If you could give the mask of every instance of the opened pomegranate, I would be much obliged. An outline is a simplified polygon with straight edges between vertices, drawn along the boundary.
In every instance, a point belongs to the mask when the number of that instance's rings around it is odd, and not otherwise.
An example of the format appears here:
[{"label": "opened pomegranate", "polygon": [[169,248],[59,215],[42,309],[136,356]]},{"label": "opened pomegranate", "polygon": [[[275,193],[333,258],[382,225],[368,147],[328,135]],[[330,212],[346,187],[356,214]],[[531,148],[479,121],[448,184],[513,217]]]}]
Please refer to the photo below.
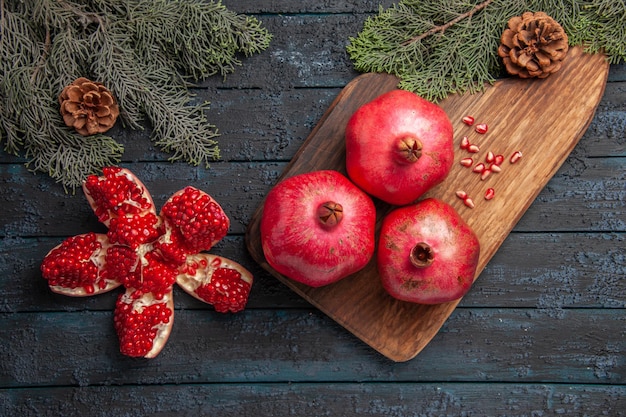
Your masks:
[{"label": "opened pomegranate", "polygon": [[86,198],[101,222],[108,226],[107,234],[89,233],[68,238],[48,253],[42,262],[41,270],[52,291],[69,296],[85,296],[102,293],[124,285],[126,291],[118,297],[114,314],[114,326],[120,341],[120,352],[128,356],[152,358],[160,352],[168,339],[173,323],[173,286],[176,282],[184,289],[199,292],[195,297],[214,306],[215,310],[222,312],[242,310],[246,305],[253,279],[251,274],[239,264],[218,256],[197,252],[209,250],[227,234],[229,219],[217,202],[204,192],[193,187],[187,187],[174,194],[157,214],[152,198],[146,188],[137,177],[128,170],[117,167],[108,167],[103,169],[103,176],[89,176],[83,185]]},{"label": "opened pomegranate", "polygon": [[480,250],[478,238],[473,231],[450,205],[437,199],[429,198],[415,204],[395,209],[384,218],[381,228],[377,257],[378,270],[383,286],[390,295],[400,300],[423,304],[436,304],[455,300],[460,298],[468,292],[473,282],[477,266]]},{"label": "opened pomegranate", "polygon": [[411,92],[403,90],[392,90],[363,105],[351,116],[346,127],[346,166],[348,175],[352,181],[368,193],[390,204],[403,205],[413,202],[434,186],[440,183],[448,174],[453,162],[453,130],[451,122],[443,109]]},{"label": "opened pomegranate", "polygon": [[280,182],[268,193],[263,209],[260,227],[263,252],[269,264],[278,272],[296,281],[315,287],[326,285],[337,281],[363,268],[369,261],[373,255],[375,247],[375,208],[370,197],[353,184],[341,173],[331,170],[321,170],[290,177]]}]

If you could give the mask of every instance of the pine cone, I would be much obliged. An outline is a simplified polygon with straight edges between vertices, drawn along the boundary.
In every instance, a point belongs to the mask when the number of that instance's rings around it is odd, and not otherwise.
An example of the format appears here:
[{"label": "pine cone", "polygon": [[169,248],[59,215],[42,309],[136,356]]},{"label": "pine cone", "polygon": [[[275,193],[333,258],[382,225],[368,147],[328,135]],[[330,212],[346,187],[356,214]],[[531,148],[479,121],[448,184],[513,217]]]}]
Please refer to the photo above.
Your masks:
[{"label": "pine cone", "polygon": [[114,125],[119,113],[119,108],[116,100],[112,93],[101,83],[91,81],[86,78],[82,77],[77,79],[71,84],[65,87],[59,96],[60,108],[60,112],[63,117],[65,124],[70,127],[74,127],[80,135],[87,136],[108,131]]},{"label": "pine cone", "polygon": [[560,24],[543,12],[527,12],[520,16],[515,16],[508,21],[508,27],[501,36],[501,44],[498,49],[498,55],[502,58],[508,73],[512,75],[517,75],[522,78],[545,78],[560,69],[568,50],[568,38]]}]

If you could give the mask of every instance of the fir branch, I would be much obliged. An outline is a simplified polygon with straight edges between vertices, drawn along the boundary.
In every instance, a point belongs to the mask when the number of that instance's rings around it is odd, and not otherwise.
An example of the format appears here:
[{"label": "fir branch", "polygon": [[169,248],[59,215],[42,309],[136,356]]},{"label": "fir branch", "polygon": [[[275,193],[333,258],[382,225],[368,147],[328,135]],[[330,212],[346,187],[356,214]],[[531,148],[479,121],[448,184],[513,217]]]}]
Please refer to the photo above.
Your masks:
[{"label": "fir branch", "polygon": [[58,96],[63,88],[77,78],[83,76],[103,83],[118,98],[123,125],[137,130],[144,127],[144,116],[151,123],[151,140],[164,151],[171,153],[171,160],[183,160],[191,164],[208,166],[209,161],[219,158],[218,131],[204,116],[209,103],[194,104],[189,89],[191,80],[196,81],[215,74],[230,75],[242,62],[240,58],[266,50],[272,37],[257,19],[230,11],[218,1],[204,0],[121,0],[113,2],[106,0],[0,0],[0,142],[6,152],[17,154],[24,151],[30,169],[45,172],[68,188],[76,188],[86,175],[97,172],[103,166],[119,163],[124,148],[112,138],[102,135],[84,138],[65,126],[59,113]]},{"label": "fir branch", "polygon": [[487,0],[482,3],[477,5],[473,8],[449,21],[442,25],[437,26],[422,34],[406,41],[402,44],[408,44],[418,42],[427,37],[435,34],[439,32],[444,32],[445,30],[458,23],[462,20],[467,18],[471,18],[472,15],[488,6],[493,0]]},{"label": "fir branch", "polygon": [[612,64],[626,61],[626,8],[624,0],[490,0],[469,2],[465,0],[402,0],[386,9],[381,8],[378,14],[367,19],[358,35],[349,39],[347,50],[357,72],[387,72],[400,77],[399,87],[415,92],[430,100],[439,101],[451,93],[475,92],[483,89],[485,84],[493,82],[502,72],[502,66],[497,54],[499,39],[509,19],[526,11],[544,11],[560,23],[568,35],[571,45],[581,45],[589,52],[603,52]]}]

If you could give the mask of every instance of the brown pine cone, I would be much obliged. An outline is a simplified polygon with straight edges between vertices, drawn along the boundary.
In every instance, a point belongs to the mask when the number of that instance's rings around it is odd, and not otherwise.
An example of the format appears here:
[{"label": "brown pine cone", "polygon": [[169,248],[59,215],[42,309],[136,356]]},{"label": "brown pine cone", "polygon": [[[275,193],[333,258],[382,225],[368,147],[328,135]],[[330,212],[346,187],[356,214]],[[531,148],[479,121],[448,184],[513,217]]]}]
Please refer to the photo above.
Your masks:
[{"label": "brown pine cone", "polygon": [[527,12],[520,16],[515,16],[508,21],[508,25],[501,37],[501,44],[498,49],[498,55],[502,58],[507,71],[510,75],[516,75],[522,78],[544,78],[560,69],[568,50],[568,38],[560,24],[543,12]]},{"label": "brown pine cone", "polygon": [[119,108],[116,100],[112,93],[101,83],[91,81],[86,78],[82,77],[77,79],[71,84],[65,87],[59,96],[60,108],[60,112],[63,117],[65,124],[70,127],[74,127],[80,135],[87,136],[108,131],[114,125],[119,113]]}]

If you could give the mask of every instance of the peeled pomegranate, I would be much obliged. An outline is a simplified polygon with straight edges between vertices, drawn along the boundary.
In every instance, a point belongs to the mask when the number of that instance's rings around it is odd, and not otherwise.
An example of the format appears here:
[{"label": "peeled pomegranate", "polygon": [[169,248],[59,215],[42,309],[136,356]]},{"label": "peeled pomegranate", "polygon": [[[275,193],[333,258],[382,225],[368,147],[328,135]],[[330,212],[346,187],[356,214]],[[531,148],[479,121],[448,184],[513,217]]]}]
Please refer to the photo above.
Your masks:
[{"label": "peeled pomegranate", "polygon": [[225,258],[200,252],[209,250],[228,233],[229,219],[217,202],[206,193],[193,187],[187,187],[174,194],[157,214],[152,198],[146,188],[137,177],[128,170],[117,167],[103,168],[103,176],[89,176],[83,185],[86,198],[100,221],[108,227],[107,234],[89,233],[68,238],[48,253],[42,262],[41,270],[52,291],[69,296],[86,296],[102,293],[124,285],[126,291],[118,297],[114,314],[114,325],[120,341],[120,352],[128,356],[153,358],[162,350],[171,332],[174,316],[173,285],[177,283],[196,298],[213,305],[217,312],[236,312],[245,308],[253,279],[252,275],[240,265]]},{"label": "peeled pomegranate", "polygon": [[277,184],[268,194],[264,204],[260,227],[263,252],[269,264],[278,272],[294,280],[313,287],[328,285],[362,269],[372,257],[375,249],[375,207],[370,197],[353,184],[341,173],[331,170],[320,170],[290,177]]},{"label": "peeled pomegranate", "polygon": [[448,175],[454,159],[453,142],[453,130],[451,122],[443,109],[411,92],[403,90],[392,90],[363,105],[351,116],[346,127],[346,166],[348,175],[353,182],[368,193],[390,204],[397,205],[404,205],[415,201],[432,187],[440,183]]},{"label": "peeled pomegranate", "polygon": [[433,198],[429,198],[412,205],[394,209],[383,220],[377,254],[378,270],[384,288],[392,296],[400,300],[423,304],[436,304],[455,300],[460,298],[468,292],[473,282],[477,266],[480,250],[478,238],[473,231],[450,205]]}]

